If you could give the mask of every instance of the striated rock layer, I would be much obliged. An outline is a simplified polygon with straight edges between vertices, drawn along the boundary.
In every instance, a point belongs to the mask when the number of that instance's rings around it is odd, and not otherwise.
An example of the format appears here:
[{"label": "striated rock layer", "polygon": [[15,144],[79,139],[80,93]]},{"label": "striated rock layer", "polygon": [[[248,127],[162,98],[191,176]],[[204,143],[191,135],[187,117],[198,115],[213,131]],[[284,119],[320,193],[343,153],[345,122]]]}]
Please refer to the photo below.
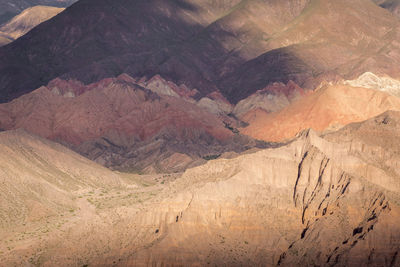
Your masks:
[{"label": "striated rock layer", "polygon": [[[42,87],[9,103],[0,105],[0,128],[6,130],[22,128],[32,133],[64,144],[99,163],[109,167],[131,171],[157,172],[161,171],[168,172],[182,171],[188,167],[205,162],[205,159],[219,157],[222,153],[230,151],[240,152],[255,147],[266,147],[264,143],[239,134],[236,129],[238,121],[226,115],[213,112],[208,106],[203,107],[190,97],[192,91],[167,82],[160,77],[156,77],[148,81],[136,80],[126,75],[122,75],[117,78],[106,79],[86,86],[77,81],[54,80],[46,87]],[[230,105],[214,95],[214,102]]]}]

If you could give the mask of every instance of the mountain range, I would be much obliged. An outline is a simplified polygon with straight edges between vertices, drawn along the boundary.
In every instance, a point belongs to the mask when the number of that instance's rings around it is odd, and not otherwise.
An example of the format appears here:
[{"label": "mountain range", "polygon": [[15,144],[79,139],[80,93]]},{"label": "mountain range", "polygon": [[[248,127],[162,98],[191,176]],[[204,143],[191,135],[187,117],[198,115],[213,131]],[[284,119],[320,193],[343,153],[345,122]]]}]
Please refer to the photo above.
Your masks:
[{"label": "mountain range", "polygon": [[[125,74],[113,79],[106,79],[86,86],[77,81],[54,80],[46,87],[42,87],[9,103],[0,105],[0,129],[9,130],[22,128],[30,132],[66,145],[78,152],[106,166],[122,170],[154,172],[166,172],[181,171],[190,166],[202,163],[209,157],[218,157],[225,152],[241,152],[255,147],[264,148],[269,144],[240,135],[236,129],[242,122],[215,108],[223,100],[211,95],[196,102],[190,95],[194,92],[167,82],[159,76],[147,80],[137,81]],[[160,90],[170,93],[161,95]],[[229,112],[230,105],[223,102],[227,107]]]},{"label": "mountain range", "polygon": [[156,0],[148,1],[135,1],[129,4],[122,0],[112,1],[83,0],[70,7],[64,12],[8,46],[0,49],[0,73],[1,77],[0,100],[8,101],[41,86],[58,77],[73,78],[88,83],[125,73],[135,78],[160,74],[168,80],[197,89],[203,96],[218,89],[230,101],[235,103],[273,82],[287,82],[291,80],[310,89],[314,89],[313,81],[329,74],[352,79],[366,71],[387,74],[397,78],[399,50],[397,42],[399,25],[397,18],[368,0],[346,1],[330,1],[326,0],[310,1],[292,0],[283,2],[254,0],[248,1],[180,1],[160,2]]},{"label": "mountain range", "polygon": [[386,266],[400,266],[400,135],[400,36],[399,0],[150,0],[0,1],[0,42],[8,43],[0,48],[0,266]]}]

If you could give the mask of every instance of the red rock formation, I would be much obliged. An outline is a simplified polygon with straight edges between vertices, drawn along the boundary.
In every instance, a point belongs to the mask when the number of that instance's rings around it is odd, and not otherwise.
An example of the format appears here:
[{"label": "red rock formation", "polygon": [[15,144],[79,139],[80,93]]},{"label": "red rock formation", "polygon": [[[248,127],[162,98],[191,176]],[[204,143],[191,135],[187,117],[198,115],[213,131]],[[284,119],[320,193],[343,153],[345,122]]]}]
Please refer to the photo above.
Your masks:
[{"label": "red rock formation", "polygon": [[[42,87],[9,103],[0,105],[0,129],[13,129],[22,128],[30,132],[71,146],[79,152],[108,166],[119,166],[124,163],[127,168],[140,162],[145,161],[138,169],[145,168],[153,164],[152,160],[163,162],[169,157],[177,153],[187,154],[195,160],[210,154],[220,154],[226,151],[239,151],[249,148],[237,140],[232,142],[236,134],[224,124],[223,117],[215,115],[208,110],[197,105],[194,100],[185,95],[182,97],[165,95],[161,92],[155,93],[138,85],[135,80],[127,75],[122,75],[117,78],[108,78],[86,86],[75,80],[66,81],[59,79],[53,81],[46,87]],[[169,82],[167,88],[160,86],[159,90],[169,90],[179,87]],[[156,77],[157,81],[165,81],[160,77]],[[160,158],[151,159],[150,154]],[[169,168],[170,164],[159,164]]]},{"label": "red rock formation", "polygon": [[[233,135],[217,118],[194,105],[178,98],[157,95],[150,93],[138,85],[128,83],[120,78],[103,80],[85,87],[81,83],[74,81],[67,81],[56,80],[50,83],[48,87],[42,87],[32,93],[9,103],[2,105],[1,127],[6,129],[13,128],[24,128],[29,131],[54,140],[59,139],[77,145],[94,138],[98,138],[113,129],[124,135],[137,137],[141,140],[147,140],[167,127],[176,132],[178,137],[182,137],[187,134],[193,134],[197,131],[203,131],[219,139],[225,139]],[[61,93],[76,93],[77,97],[69,99],[62,98],[55,92],[58,87]],[[6,122],[10,117],[14,118],[11,124]],[[38,125],[38,120],[44,125]],[[183,129],[190,129],[191,133]]]}]

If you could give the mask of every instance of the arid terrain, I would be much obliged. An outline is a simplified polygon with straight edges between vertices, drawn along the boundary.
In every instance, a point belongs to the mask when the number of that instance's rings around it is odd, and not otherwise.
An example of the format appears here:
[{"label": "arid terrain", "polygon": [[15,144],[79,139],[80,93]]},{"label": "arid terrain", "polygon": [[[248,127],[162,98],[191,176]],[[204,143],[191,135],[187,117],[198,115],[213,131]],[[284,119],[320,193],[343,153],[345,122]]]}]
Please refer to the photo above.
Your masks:
[{"label": "arid terrain", "polygon": [[400,0],[80,0],[0,1],[0,266],[300,266],[345,266],[396,267],[400,265]]},{"label": "arid terrain", "polygon": [[[400,164],[398,143],[400,122],[400,112],[388,112],[361,123],[352,124],[336,132],[319,137],[313,130],[306,131],[288,145],[226,159],[213,160],[202,166],[187,170],[184,174],[141,176],[112,172],[89,161],[61,146],[20,131],[1,132],[1,167],[3,180],[2,191],[2,218],[10,218],[6,214],[14,213],[12,221],[2,219],[2,262],[7,265],[29,263],[43,266],[66,265],[127,265],[142,266],[158,264],[171,265],[204,265],[211,264],[236,266],[243,265],[327,265],[366,266],[373,260],[373,267],[390,261],[392,267],[399,264],[399,248],[400,226],[398,222],[400,207],[398,168]],[[52,156],[62,152],[62,161],[58,161]],[[33,205],[35,212],[30,214]]]}]

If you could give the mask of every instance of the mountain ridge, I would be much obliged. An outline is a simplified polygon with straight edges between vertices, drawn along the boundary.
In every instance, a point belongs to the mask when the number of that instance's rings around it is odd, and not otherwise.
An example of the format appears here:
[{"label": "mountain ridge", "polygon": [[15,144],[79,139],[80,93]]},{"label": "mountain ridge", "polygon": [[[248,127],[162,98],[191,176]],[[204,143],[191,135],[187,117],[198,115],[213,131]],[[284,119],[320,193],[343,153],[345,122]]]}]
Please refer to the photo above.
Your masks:
[{"label": "mountain ridge", "polygon": [[[26,9],[6,23],[0,27],[0,33],[5,35],[10,41],[11,42],[23,35],[41,23],[53,17],[58,14],[64,10],[63,8],[59,8],[47,6],[35,6]],[[2,46],[8,43],[3,42]]]},{"label": "mountain ridge", "polygon": [[[400,22],[389,13],[368,0],[346,1],[318,0],[310,2],[305,0],[292,0],[286,3],[279,1],[266,2],[257,0],[242,2],[203,2],[184,0],[159,3],[155,0],[145,3],[141,1],[128,4],[117,1],[110,2],[103,0],[91,6],[91,0],[83,0],[73,5],[59,16],[43,24],[12,45],[0,50],[0,71],[2,75],[1,102],[7,101],[42,85],[57,77],[78,79],[86,84],[123,73],[136,77],[160,75],[173,82],[197,89],[204,96],[216,90],[221,91],[233,104],[274,82],[287,83],[290,79],[301,86],[305,85],[311,89],[317,87],[311,81],[328,73],[335,73],[348,79],[369,71],[397,76],[400,46],[395,40],[399,36]],[[266,19],[262,11],[271,12],[293,8],[293,13],[289,17]],[[234,22],[236,17],[245,19],[238,26]],[[269,34],[262,28],[274,25],[272,30]],[[67,25],[60,34],[58,25]],[[315,27],[318,20],[325,28]],[[172,10],[178,14],[174,18],[170,16]],[[222,7],[210,13],[215,5]],[[109,6],[113,12],[104,12]],[[350,23],[354,30],[345,26]],[[331,16],[324,16],[327,11]],[[88,25],[84,29],[80,25]]]},{"label": "mountain ridge", "polygon": [[67,7],[76,2],[78,0],[12,0],[14,1],[6,0],[0,0],[0,26],[14,17],[24,10],[31,7],[39,5],[59,7]]}]

